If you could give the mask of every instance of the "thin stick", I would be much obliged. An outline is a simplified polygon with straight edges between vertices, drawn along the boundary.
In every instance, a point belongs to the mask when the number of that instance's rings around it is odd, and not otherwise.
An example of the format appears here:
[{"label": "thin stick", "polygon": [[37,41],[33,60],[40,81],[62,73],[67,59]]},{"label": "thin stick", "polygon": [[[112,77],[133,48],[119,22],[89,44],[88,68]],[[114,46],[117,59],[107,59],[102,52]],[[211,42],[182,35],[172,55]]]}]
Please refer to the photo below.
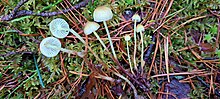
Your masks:
[{"label": "thin stick", "polygon": [[[170,73],[169,75],[176,76],[179,75],[191,75],[200,74],[204,74],[206,72],[183,72],[181,73]],[[155,75],[150,77],[150,78],[161,77],[166,76],[169,74],[158,74],[160,75]]]},{"label": "thin stick", "polygon": [[168,38],[167,36],[165,40],[164,38],[164,44],[165,58],[166,70],[167,74],[168,82],[170,82],[169,71],[169,67],[168,60],[169,62],[168,55]]},{"label": "thin stick", "polygon": [[36,16],[48,17],[58,15],[60,14],[69,12],[71,10],[77,9],[81,7],[86,6],[88,4],[89,0],[84,0],[79,3],[68,9],[65,9],[61,11],[63,12],[58,11],[50,12],[40,12],[42,13],[35,12],[28,10],[24,10],[16,11],[16,13],[14,16],[13,13],[7,14],[9,15],[4,15],[4,16],[0,18],[1,21],[9,21],[11,20],[19,17],[31,15]]}]

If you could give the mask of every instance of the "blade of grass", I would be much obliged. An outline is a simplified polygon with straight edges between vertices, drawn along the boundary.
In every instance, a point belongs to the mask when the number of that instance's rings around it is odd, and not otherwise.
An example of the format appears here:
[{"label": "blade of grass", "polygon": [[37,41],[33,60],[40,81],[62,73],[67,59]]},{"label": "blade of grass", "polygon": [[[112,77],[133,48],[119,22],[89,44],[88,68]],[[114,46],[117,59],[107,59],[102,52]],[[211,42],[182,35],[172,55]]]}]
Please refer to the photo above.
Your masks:
[{"label": "blade of grass", "polygon": [[34,61],[37,73],[38,73],[39,80],[42,87],[45,88],[42,78],[40,73],[36,59],[35,55],[33,54]]}]

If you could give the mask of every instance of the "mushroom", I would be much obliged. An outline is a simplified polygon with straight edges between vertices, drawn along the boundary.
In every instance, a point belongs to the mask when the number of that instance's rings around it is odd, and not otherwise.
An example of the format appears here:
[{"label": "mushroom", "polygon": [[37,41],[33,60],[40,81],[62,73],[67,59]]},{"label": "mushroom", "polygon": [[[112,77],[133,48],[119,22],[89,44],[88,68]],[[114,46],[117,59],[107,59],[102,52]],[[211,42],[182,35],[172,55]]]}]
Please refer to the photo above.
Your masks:
[{"label": "mushroom", "polygon": [[93,13],[94,21],[99,22],[103,22],[103,23],[105,27],[105,29],[107,33],[111,48],[114,58],[117,59],[117,58],[113,45],[109,31],[107,26],[106,21],[110,20],[111,18],[112,20],[113,14],[110,8],[105,6],[99,6],[101,7],[97,7],[94,11]]},{"label": "mushroom", "polygon": [[98,23],[94,22],[92,22],[88,21],[85,25],[84,30],[84,32],[86,35],[90,35],[91,33],[95,33],[94,34],[96,37],[100,42],[104,48],[108,51],[108,50],[104,43],[99,36],[96,31],[97,30],[99,29],[100,25]]},{"label": "mushroom", "polygon": [[138,14],[134,14],[132,17],[132,21],[134,22],[134,39],[135,43],[134,48],[134,57],[133,55],[134,59],[134,66],[137,71],[136,57],[137,44],[136,33],[136,23],[141,21],[141,19],[139,15]]},{"label": "mushroom", "polygon": [[53,20],[52,20],[49,25],[49,28],[51,32],[55,37],[60,38],[65,38],[69,33],[70,32],[78,38],[81,42],[85,44],[85,42],[81,36],[76,32],[74,30],[69,28],[69,24],[63,19],[61,18],[57,18]]},{"label": "mushroom", "polygon": [[143,36],[142,32],[144,32],[144,26],[142,24],[138,24],[137,27],[137,32],[140,32],[141,40],[141,47],[142,45],[141,50],[141,63],[142,75],[143,73],[143,69],[145,62],[143,58],[144,56],[144,49]]},{"label": "mushroom", "polygon": [[130,67],[132,74],[134,74],[133,69],[131,62],[130,56],[128,43],[131,38],[130,35],[125,35],[124,38],[126,42],[127,51],[128,59]]},{"label": "mushroom", "polygon": [[61,43],[57,38],[51,37],[46,37],[48,38],[44,38],[41,42],[40,45],[40,49],[41,53],[47,57],[53,57],[55,56],[61,51],[69,53],[77,53],[74,51],[62,48],[61,47]]}]

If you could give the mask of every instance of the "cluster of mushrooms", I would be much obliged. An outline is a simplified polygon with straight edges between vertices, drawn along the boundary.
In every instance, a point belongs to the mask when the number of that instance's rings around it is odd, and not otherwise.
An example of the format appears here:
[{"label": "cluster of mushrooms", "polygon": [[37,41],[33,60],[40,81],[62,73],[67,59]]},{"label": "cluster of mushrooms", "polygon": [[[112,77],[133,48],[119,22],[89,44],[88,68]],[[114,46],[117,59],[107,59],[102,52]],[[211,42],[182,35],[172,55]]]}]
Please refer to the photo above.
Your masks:
[{"label": "cluster of mushrooms", "polygon": [[[57,55],[60,51],[66,52],[70,54],[75,54],[81,57],[84,57],[84,53],[82,52],[77,52],[72,50],[66,49],[61,47],[61,42],[58,40],[61,38],[65,38],[69,33],[70,32],[79,39],[82,43],[86,44],[86,43],[82,37],[76,32],[73,29],[69,28],[69,24],[63,19],[61,18],[57,18],[53,20],[52,20],[49,25],[49,28],[51,32],[54,37],[50,37],[44,38],[40,44],[40,49],[41,53],[47,57],[53,57]],[[112,55],[113,53],[113,58],[117,59],[117,58],[113,45],[111,38],[106,22],[107,21],[113,18],[113,14],[110,8],[105,6],[100,6],[95,9],[93,14],[94,20],[95,22],[94,22],[88,21],[85,26],[84,29],[84,31],[85,35],[89,35],[93,33],[99,41],[106,51],[109,51],[104,43],[96,32],[100,27],[100,26],[97,22],[103,22],[105,29],[107,33],[109,42],[111,47]],[[141,21],[141,20],[140,16],[138,14],[134,14],[132,18],[132,20],[134,23],[134,53],[133,57],[134,69],[137,71],[136,50],[137,52],[137,33],[135,32],[140,32],[141,42],[141,67],[143,71],[144,63],[143,57],[144,51],[143,36],[142,32],[144,32],[144,26],[141,24],[136,25],[138,24],[136,23]],[[131,38],[129,34],[128,34],[124,36],[126,43],[128,59],[131,71],[133,75],[135,75],[132,66],[132,64],[129,51],[129,47],[128,44]],[[121,75],[114,73],[115,74],[120,77],[127,81],[130,85],[132,85],[126,78]],[[132,87],[134,90],[135,98],[137,95],[136,88]]]},{"label": "cluster of mushrooms", "polygon": [[[52,20],[49,25],[49,28],[53,36],[56,36],[54,37],[50,37],[44,38],[40,44],[40,49],[41,53],[47,57],[53,57],[57,55],[60,51],[66,52],[72,54],[74,54],[73,53],[83,57],[84,56],[80,53],[72,50],[64,49],[66,48],[61,48],[61,42],[57,39],[60,38],[65,38],[69,33],[70,32],[79,39],[82,43],[86,44],[85,40],[76,32],[73,29],[69,28],[69,24],[63,19],[61,18],[57,18],[53,20]],[[94,20],[96,22],[87,22],[84,28],[84,33],[87,35],[94,33],[94,34],[100,42],[105,49],[108,50],[104,43],[99,36],[95,31],[99,29],[100,26],[97,22],[103,22],[107,33],[108,34],[108,38],[111,46],[112,52],[115,58],[116,58],[116,56],[112,42],[108,28],[106,22],[107,21],[113,18],[113,14],[111,10],[111,9],[105,6],[101,6],[96,8],[93,14]]]},{"label": "cluster of mushrooms", "polygon": [[[47,57],[53,57],[57,55],[60,51],[66,52],[70,54],[75,54],[81,57],[85,56],[84,55],[83,52],[78,52],[71,50],[66,49],[61,47],[61,42],[58,40],[61,38],[65,38],[69,33],[70,32],[79,39],[82,43],[86,44],[85,40],[76,32],[72,29],[68,26],[70,25],[63,19],[61,18],[57,18],[53,20],[52,20],[49,25],[49,28],[51,32],[54,37],[50,37],[44,38],[40,44],[40,49],[41,53]],[[96,32],[100,27],[100,26],[97,22],[103,22],[106,32],[107,32],[108,38],[113,56],[116,60],[117,58],[113,45],[111,38],[106,22],[107,21],[113,18],[113,14],[110,8],[105,6],[100,6],[95,9],[93,14],[94,20],[95,22],[93,22],[89,21],[85,24],[84,31],[85,35],[89,35],[93,33],[99,41],[104,48],[104,49],[108,51],[107,47]],[[138,14],[134,14],[132,18],[132,21],[134,21],[134,53],[133,58],[134,68],[137,72],[136,50],[137,50],[137,36],[136,32],[140,32],[141,40],[141,68],[143,69],[144,64],[143,55],[144,51],[143,36],[142,32],[144,31],[144,26],[140,24],[136,25],[138,21],[139,23],[141,20],[140,16]],[[132,74],[134,74],[132,66],[132,63],[130,58],[129,49],[128,43],[131,37],[129,36],[131,35],[125,35],[124,38],[126,42],[127,47],[127,51],[128,59],[130,67]]]}]

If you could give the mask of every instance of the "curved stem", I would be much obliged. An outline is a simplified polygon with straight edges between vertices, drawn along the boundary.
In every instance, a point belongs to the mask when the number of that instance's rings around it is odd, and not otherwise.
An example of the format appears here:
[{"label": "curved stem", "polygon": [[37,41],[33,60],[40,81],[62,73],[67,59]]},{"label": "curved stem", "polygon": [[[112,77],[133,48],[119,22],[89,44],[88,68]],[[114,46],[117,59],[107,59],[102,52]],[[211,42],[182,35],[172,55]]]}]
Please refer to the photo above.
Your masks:
[{"label": "curved stem", "polygon": [[76,32],[72,29],[69,29],[70,32],[79,39],[82,43],[86,44],[85,40],[83,40],[83,38]]},{"label": "curved stem", "polygon": [[105,49],[105,50],[109,51],[108,50],[104,43],[96,32],[93,32],[96,37]]},{"label": "curved stem", "polygon": [[52,45],[45,45],[50,48],[51,48],[65,52],[70,54],[77,53],[75,51],[66,49],[64,48],[59,47]]},{"label": "curved stem", "polygon": [[128,41],[126,41],[127,50],[128,58],[129,63],[132,74],[135,75],[133,71],[133,68],[131,62],[129,50]]},{"label": "curved stem", "polygon": [[142,73],[140,74],[143,74],[143,69],[144,65],[145,61],[144,63],[144,57],[143,59],[144,55],[144,47],[143,40],[143,36],[142,32],[140,32],[141,40],[142,47],[141,50],[141,67],[142,71],[141,69]]},{"label": "curved stem", "polygon": [[137,70],[135,71],[139,70],[137,68],[136,59],[136,55],[137,45],[136,32],[136,19],[134,22],[134,39],[135,43],[134,48],[134,57],[133,55],[134,59],[134,68]]},{"label": "curved stem", "polygon": [[107,33],[110,44],[113,55],[116,60],[117,58],[113,45],[109,31],[107,25],[105,21],[103,21],[105,28],[105,29]]},{"label": "curved stem", "polygon": [[122,75],[115,72],[113,72],[115,75],[123,79],[130,85],[134,92],[134,95],[135,99],[138,99],[137,91],[134,85],[126,78]]},{"label": "curved stem", "polygon": [[70,50],[64,48],[60,48],[61,51],[66,52],[72,54],[77,52]]}]

